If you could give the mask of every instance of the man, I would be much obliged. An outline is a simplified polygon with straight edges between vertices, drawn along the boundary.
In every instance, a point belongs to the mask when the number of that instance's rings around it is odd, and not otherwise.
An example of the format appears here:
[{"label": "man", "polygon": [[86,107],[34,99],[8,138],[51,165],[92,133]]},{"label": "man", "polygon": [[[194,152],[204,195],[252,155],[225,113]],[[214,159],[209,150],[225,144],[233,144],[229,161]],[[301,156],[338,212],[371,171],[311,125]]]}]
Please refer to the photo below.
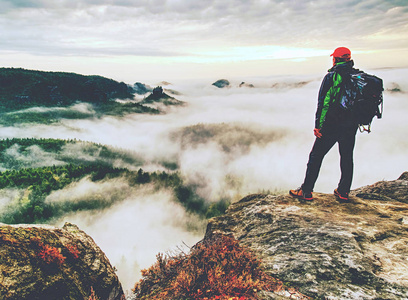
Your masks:
[{"label": "man", "polygon": [[351,53],[349,49],[344,47],[338,47],[331,55],[333,58],[333,66],[328,72],[324,78],[321,85],[318,97],[318,104],[316,113],[314,134],[316,138],[315,142],[309,156],[305,178],[301,187],[295,190],[290,190],[290,195],[308,201],[313,200],[312,192],[319,173],[322,162],[324,157],[336,142],[338,143],[340,156],[341,179],[334,193],[340,200],[348,201],[353,174],[353,153],[355,142],[355,137],[358,126],[346,104],[342,103],[344,88],[342,83],[352,74],[359,71],[353,68],[354,63],[351,59]]}]

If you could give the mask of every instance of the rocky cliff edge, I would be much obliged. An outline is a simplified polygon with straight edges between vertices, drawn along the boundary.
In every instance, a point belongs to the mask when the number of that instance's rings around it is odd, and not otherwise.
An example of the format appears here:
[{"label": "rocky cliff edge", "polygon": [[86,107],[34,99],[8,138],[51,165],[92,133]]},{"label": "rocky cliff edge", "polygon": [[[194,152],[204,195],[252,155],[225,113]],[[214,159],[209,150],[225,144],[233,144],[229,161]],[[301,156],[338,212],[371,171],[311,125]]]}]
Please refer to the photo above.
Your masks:
[{"label": "rocky cliff edge", "polygon": [[75,225],[67,223],[61,228],[43,225],[8,225],[0,223],[0,299],[9,300],[26,300],[45,299],[49,300],[80,299],[88,299],[93,292],[99,299],[108,300],[118,300],[123,298],[123,291],[115,272],[106,256],[95,243],[93,239]]},{"label": "rocky cliff edge", "polygon": [[[302,293],[316,299],[408,299],[408,172],[404,172],[401,177],[393,181],[384,181],[352,191],[349,203],[340,203],[334,195],[314,193],[314,202],[303,202],[288,195],[251,195],[230,206],[225,215],[210,220],[207,229],[206,238],[215,233],[232,234],[235,238],[261,256],[268,272],[275,277],[296,288]],[[277,299],[276,294],[264,293],[264,299]]]}]

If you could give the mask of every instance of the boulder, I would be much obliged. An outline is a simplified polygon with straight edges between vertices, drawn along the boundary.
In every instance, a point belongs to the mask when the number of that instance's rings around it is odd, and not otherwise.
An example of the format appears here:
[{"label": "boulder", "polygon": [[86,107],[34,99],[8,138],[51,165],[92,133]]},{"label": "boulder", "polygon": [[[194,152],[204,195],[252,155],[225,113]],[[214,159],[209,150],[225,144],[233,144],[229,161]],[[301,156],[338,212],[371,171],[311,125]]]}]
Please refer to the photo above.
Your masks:
[{"label": "boulder", "polygon": [[95,243],[92,238],[73,224],[67,223],[61,228],[44,225],[8,225],[0,223],[0,300],[26,300],[45,299],[50,300],[87,299],[93,292],[99,299],[114,300],[124,299],[123,290],[114,269],[103,252]]},{"label": "boulder", "polygon": [[[243,245],[248,246],[261,257],[267,270],[271,275],[296,288],[302,293],[316,299],[408,299],[408,206],[407,202],[408,182],[404,174],[397,180],[389,182],[384,181],[352,192],[348,203],[340,203],[333,194],[314,193],[314,202],[304,202],[288,195],[270,195],[258,194],[248,196],[230,206],[225,215],[211,219],[207,228],[205,239],[215,233],[232,234]],[[264,293],[263,299],[278,299],[271,293]]]}]

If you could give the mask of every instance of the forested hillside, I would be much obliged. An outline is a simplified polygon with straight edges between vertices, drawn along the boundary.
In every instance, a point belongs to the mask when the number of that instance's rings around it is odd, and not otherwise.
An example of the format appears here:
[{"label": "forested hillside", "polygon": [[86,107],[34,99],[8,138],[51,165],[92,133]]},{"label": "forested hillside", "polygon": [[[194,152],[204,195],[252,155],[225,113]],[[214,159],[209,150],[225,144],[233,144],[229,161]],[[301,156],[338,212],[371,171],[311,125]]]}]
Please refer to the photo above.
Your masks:
[{"label": "forested hillside", "polygon": [[[105,115],[122,116],[129,113],[147,113],[158,114],[158,110],[132,101],[135,92],[133,88],[123,82],[119,82],[99,76],[86,76],[73,73],[59,72],[48,72],[15,68],[0,68],[0,107],[1,113],[0,124],[9,126],[20,123],[42,123],[47,124],[55,122],[61,119],[78,119],[98,117]],[[116,99],[130,99],[128,103],[118,103]],[[26,110],[34,107],[42,107],[42,110]],[[77,107],[80,102],[88,106]]]},{"label": "forested hillside", "polygon": [[[204,217],[211,217],[224,212],[227,206],[226,202],[220,201],[210,205],[197,195],[194,186],[186,184],[178,172],[145,172],[141,168],[133,171],[126,168],[116,167],[117,162],[123,166],[126,162],[134,166],[141,165],[142,161],[133,153],[92,143],[73,140],[39,139],[7,139],[0,141],[1,170],[0,175],[0,191],[2,198],[1,202],[0,222],[11,224],[24,223],[46,223],[51,220],[73,212],[84,210],[99,210],[104,209],[124,200],[131,194],[145,186],[153,190],[166,189],[172,192],[174,200],[180,203],[189,211],[200,214]],[[71,199],[75,185],[82,185],[91,191]],[[110,186],[119,186],[106,193],[102,192],[106,183]],[[50,198],[51,194],[66,189],[63,197],[55,196]],[[92,187],[99,185],[96,193],[92,193]]]},{"label": "forested hillside", "polygon": [[20,68],[0,68],[0,97],[1,103],[5,108],[25,107],[39,104],[48,106],[63,105],[69,105],[77,101],[95,103],[103,103],[116,98],[122,99],[133,98],[134,93],[133,88],[121,82],[99,76],[86,76],[73,73],[59,72],[48,72],[22,69]]},{"label": "forested hillside", "polygon": [[139,154],[128,150],[124,150],[90,142],[81,141],[75,139],[71,140],[53,139],[49,138],[45,139],[25,138],[14,138],[8,139],[0,140],[0,170],[29,168],[41,166],[65,165],[66,164],[94,164],[98,163],[112,167],[127,167],[131,166],[134,168],[141,167],[144,161]]}]

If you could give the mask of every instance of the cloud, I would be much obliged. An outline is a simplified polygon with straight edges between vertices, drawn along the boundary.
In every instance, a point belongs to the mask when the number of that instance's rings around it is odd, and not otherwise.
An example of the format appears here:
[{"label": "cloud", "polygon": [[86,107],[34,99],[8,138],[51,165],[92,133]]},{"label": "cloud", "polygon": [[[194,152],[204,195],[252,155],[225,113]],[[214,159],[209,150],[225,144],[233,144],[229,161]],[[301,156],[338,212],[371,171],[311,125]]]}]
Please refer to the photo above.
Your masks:
[{"label": "cloud", "polygon": [[33,168],[45,166],[60,165],[64,165],[65,163],[57,158],[57,154],[48,152],[42,150],[39,146],[35,145],[28,147],[22,152],[19,145],[15,144],[9,148],[4,151],[3,156],[3,161],[0,165],[6,168]]},{"label": "cloud", "polygon": [[[319,0],[315,1],[198,1],[176,0],[136,1],[40,1],[4,1],[0,2],[4,8],[0,21],[2,50],[28,52],[36,54],[81,55],[118,55],[178,57],[183,56],[196,56],[198,52],[234,47],[251,47],[269,45],[318,49],[330,49],[339,42],[346,41],[352,47],[366,50],[387,47],[407,47],[405,32],[407,31],[408,5],[405,1],[384,1],[376,0],[354,1],[343,1],[340,6],[336,1]],[[387,38],[387,45],[377,42]]]},{"label": "cloud", "polygon": [[179,133],[175,133],[174,136],[175,140],[181,145],[182,149],[186,147],[191,147],[198,148],[208,143],[216,143],[224,153],[245,153],[249,151],[249,147],[256,145],[265,145],[272,142],[277,141],[284,136],[284,132],[280,131],[267,131],[260,127],[252,125],[243,126],[239,124],[228,124],[223,123],[219,124],[197,124],[192,126],[184,127]]},{"label": "cloud", "polygon": [[89,115],[91,116],[95,113],[94,109],[92,105],[88,103],[76,103],[68,107],[32,107],[25,109],[24,109],[17,111],[13,111],[6,114],[11,115],[16,114],[33,113],[54,113],[58,114],[60,112],[77,112],[85,115]]},{"label": "cloud", "polygon": [[11,189],[7,188],[9,189],[0,189],[0,210],[1,210],[6,207],[9,203],[16,199],[17,199],[21,198],[24,194],[24,190],[16,189]]},{"label": "cloud", "polygon": [[[117,168],[126,168],[132,171],[140,170],[140,166],[144,165],[144,157],[139,153],[132,151],[99,145],[89,142],[83,142],[79,141],[75,142],[71,141],[62,146],[59,153],[47,151],[36,145],[23,148],[17,143],[1,152],[2,160],[0,164],[0,170],[28,168],[34,168],[48,166],[61,166],[69,163],[80,164],[93,162],[102,163]],[[145,164],[145,170],[152,169],[157,170],[158,169],[165,170],[165,167],[161,166],[162,161],[152,161],[148,168]],[[42,125],[40,128],[44,128]]]},{"label": "cloud", "polygon": [[46,198],[45,203],[58,205],[71,204],[79,204],[82,202],[98,202],[101,207],[105,207],[124,200],[132,193],[131,188],[127,182],[122,179],[104,180],[100,182],[94,182],[88,177],[86,177],[77,182],[75,182],[60,190],[54,191]]},{"label": "cloud", "polygon": [[0,7],[2,8],[1,12],[6,12],[6,11],[18,8],[39,8],[42,6],[41,5],[40,1],[30,0],[1,0],[0,3]]},{"label": "cloud", "polygon": [[203,237],[205,224],[195,216],[187,214],[183,207],[171,200],[172,196],[170,192],[165,190],[156,191],[148,188],[136,189],[128,187],[126,191],[130,192],[123,201],[106,210],[95,211],[91,214],[87,212],[80,212],[67,216],[55,222],[62,225],[66,221],[73,222],[90,235],[107,255],[112,265],[118,268],[118,275],[124,288],[128,291],[141,278],[140,270],[148,267],[155,262],[155,255],[160,252],[173,251],[179,246],[183,247],[183,243],[192,246]]}]

